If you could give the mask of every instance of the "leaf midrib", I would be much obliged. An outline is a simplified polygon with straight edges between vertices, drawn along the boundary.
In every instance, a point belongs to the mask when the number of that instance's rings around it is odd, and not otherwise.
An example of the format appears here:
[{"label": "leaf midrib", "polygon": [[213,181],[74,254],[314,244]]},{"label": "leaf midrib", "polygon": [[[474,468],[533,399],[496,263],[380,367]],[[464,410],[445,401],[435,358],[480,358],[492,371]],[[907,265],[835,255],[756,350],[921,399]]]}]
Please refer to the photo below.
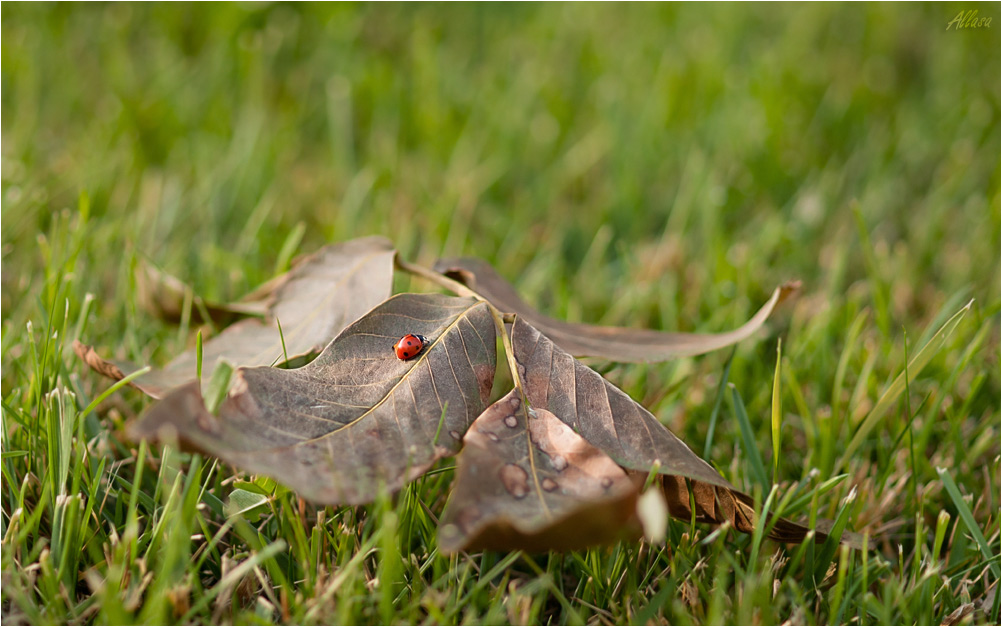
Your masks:
[{"label": "leaf midrib", "polygon": [[455,320],[448,325],[438,337],[413,363],[412,367],[400,377],[398,381],[372,406],[353,420],[342,425],[322,435],[300,441],[295,443],[269,449],[262,449],[262,451],[274,452],[292,448],[310,443],[321,441],[355,425],[370,415],[390,398],[394,393],[409,377],[417,368],[421,364],[425,362],[432,349],[440,343],[461,321],[467,317],[470,311],[482,304],[482,301],[476,301],[456,316]]}]

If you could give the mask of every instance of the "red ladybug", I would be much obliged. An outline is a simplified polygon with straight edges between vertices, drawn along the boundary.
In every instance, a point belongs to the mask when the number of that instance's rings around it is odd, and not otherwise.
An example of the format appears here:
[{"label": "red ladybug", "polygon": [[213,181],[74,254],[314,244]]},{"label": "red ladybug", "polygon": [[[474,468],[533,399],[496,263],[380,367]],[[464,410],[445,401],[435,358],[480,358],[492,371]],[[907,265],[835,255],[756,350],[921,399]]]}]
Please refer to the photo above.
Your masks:
[{"label": "red ladybug", "polygon": [[420,354],[428,342],[424,336],[413,334],[407,334],[401,338],[393,347],[397,358],[401,360],[408,360],[413,358]]}]

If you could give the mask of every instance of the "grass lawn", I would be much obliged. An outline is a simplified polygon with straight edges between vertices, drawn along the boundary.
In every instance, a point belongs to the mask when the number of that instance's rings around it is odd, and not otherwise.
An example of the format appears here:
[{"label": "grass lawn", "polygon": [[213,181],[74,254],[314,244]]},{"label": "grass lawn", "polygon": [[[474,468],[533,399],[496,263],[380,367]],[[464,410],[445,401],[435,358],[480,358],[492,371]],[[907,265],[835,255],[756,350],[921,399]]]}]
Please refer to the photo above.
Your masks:
[{"label": "grass lawn", "polygon": [[[3,623],[252,623],[927,624],[1000,622],[1000,5],[554,5],[6,4],[2,8],[2,611]],[[293,494],[277,490],[263,511],[227,516],[235,471],[216,460],[126,441],[121,430],[152,403],[132,388],[114,392],[72,354],[78,338],[115,357],[159,366],[194,343],[194,327],[164,322],[139,307],[134,269],[144,259],[189,282],[204,299],[231,301],[287,268],[294,255],[370,233],[390,237],[406,259],[428,266],[443,255],[487,258],[541,311],[570,321],[710,333],[739,325],[785,280],[800,279],[804,289],[758,334],[731,350],[649,366],[587,361],[649,410],[736,485],[766,501],[755,468],[775,469],[779,497],[795,487],[808,494],[836,476],[835,488],[788,511],[793,518],[848,516],[850,528],[870,534],[868,552],[780,544],[732,531],[673,521],[664,543],[630,542],[565,554],[479,553],[442,556],[435,536],[455,470],[451,459],[395,496],[365,507],[303,507]],[[747,410],[748,422],[729,400],[709,425],[724,374]],[[980,28],[947,27],[962,9],[992,20]],[[774,383],[783,404],[777,449],[772,422]],[[398,273],[396,291],[436,289]],[[235,475],[269,491],[266,478]]]}]

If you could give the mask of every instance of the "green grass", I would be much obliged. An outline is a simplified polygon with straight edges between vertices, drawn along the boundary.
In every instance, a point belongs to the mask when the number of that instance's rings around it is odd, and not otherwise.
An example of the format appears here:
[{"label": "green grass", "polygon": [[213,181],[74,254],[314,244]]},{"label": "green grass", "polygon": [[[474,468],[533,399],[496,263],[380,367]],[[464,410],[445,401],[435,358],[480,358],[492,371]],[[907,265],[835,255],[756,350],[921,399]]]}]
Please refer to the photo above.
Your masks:
[{"label": "green grass", "polygon": [[[641,5],[4,5],[2,9],[2,615],[7,623],[780,623],[936,624],[971,603],[973,623],[999,623],[1000,485],[1000,28],[998,4],[963,5],[993,19],[983,30],[944,30],[960,5],[763,6]],[[756,338],[710,356],[649,366],[591,363],[640,402],[771,511],[834,519],[870,533],[868,553],[821,545],[783,546],[755,537],[674,520],[663,545],[634,542],[568,554],[438,554],[435,535],[453,475],[453,462],[368,507],[304,507],[282,487],[196,456],[126,442],[120,430],[151,403],[131,388],[113,392],[73,356],[76,337],[120,358],[158,365],[194,342],[196,328],[156,320],[138,306],[132,268],[143,257],[190,282],[204,299],[234,298],[286,268],[293,253],[375,232],[392,238],[406,258],[429,266],[438,256],[475,255],[489,259],[545,312],[568,320],[686,331],[721,331],[745,320],[782,280],[801,278],[805,289]],[[974,303],[920,371],[911,364],[936,331],[972,298]],[[401,274],[398,290],[432,288]]]}]

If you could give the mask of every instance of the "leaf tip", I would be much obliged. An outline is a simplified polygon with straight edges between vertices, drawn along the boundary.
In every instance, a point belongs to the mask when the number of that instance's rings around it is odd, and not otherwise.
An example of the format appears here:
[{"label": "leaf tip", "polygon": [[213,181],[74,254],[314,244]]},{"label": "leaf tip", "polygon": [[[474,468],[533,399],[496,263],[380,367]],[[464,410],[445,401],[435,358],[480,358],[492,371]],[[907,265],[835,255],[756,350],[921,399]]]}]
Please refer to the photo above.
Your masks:
[{"label": "leaf tip", "polygon": [[779,296],[777,303],[777,305],[789,298],[802,289],[802,281],[798,280],[792,280],[784,283],[778,288]]}]

